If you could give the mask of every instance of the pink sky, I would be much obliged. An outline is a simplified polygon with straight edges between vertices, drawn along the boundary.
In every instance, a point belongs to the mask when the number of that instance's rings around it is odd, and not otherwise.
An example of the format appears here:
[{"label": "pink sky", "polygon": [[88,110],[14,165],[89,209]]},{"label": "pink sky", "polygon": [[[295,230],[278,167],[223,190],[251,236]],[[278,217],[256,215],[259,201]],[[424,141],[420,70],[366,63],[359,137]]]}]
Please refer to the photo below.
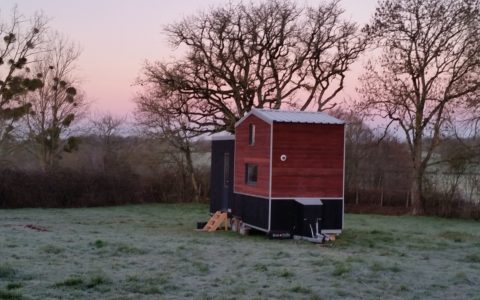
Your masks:
[{"label": "pink sky", "polygon": [[[20,12],[28,17],[36,11],[43,11],[51,20],[49,24],[51,28],[58,31],[80,45],[83,51],[78,63],[78,74],[82,81],[82,87],[91,105],[92,111],[109,112],[118,115],[124,115],[132,113],[134,109],[133,98],[136,88],[133,84],[145,60],[170,60],[176,53],[168,44],[162,26],[226,1],[218,0],[180,0],[170,1],[148,0],[84,0],[80,1],[48,0],[2,0],[2,16],[6,17],[16,3]],[[376,0],[341,0],[341,6],[346,10],[345,17],[362,24],[369,20],[375,9]],[[345,91],[341,97],[355,97],[356,77],[362,66],[361,61],[353,67]],[[311,4],[319,3],[319,1],[309,0],[304,2]]]}]

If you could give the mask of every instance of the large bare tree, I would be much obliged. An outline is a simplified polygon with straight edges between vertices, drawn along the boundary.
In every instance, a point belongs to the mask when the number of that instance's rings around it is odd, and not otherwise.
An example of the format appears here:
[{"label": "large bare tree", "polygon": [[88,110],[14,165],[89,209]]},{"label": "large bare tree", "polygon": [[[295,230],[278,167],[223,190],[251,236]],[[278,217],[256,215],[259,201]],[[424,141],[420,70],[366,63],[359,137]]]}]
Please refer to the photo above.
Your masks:
[{"label": "large bare tree", "polygon": [[414,214],[422,213],[424,209],[423,194],[423,183],[425,179],[425,172],[435,148],[441,140],[447,120],[455,117],[455,108],[466,104],[478,95],[480,88],[480,26],[479,0],[384,0],[379,3],[371,24],[365,29],[371,39],[381,50],[379,58],[371,61],[362,77],[364,101],[360,104],[372,114],[389,120],[388,126],[395,125],[402,131],[408,144],[412,163],[412,183],[411,194]]},{"label": "large bare tree", "polygon": [[84,114],[86,107],[84,96],[77,90],[79,82],[75,77],[75,65],[81,53],[79,47],[60,34],[56,33],[51,36],[48,51],[38,57],[33,69],[45,83],[33,93],[27,94],[24,98],[25,103],[31,104],[31,112],[25,118],[26,125],[31,144],[31,149],[37,156],[43,170],[47,170],[56,167],[58,161],[61,157],[61,153],[65,151],[69,152],[74,150],[77,146],[77,140],[71,134],[70,129]]},{"label": "large bare tree", "polygon": [[186,119],[185,130],[199,134],[209,132],[234,131],[234,123],[254,107],[278,109],[287,104],[302,110],[310,109],[323,110],[332,107],[334,98],[344,87],[345,73],[364,48],[364,41],[358,33],[356,24],[341,19],[343,11],[336,0],[320,4],[316,7],[301,7],[291,0],[275,0],[258,3],[232,3],[190,17],[165,27],[173,46],[186,51],[184,57],[174,63],[160,62],[146,64],[139,82],[146,90],[159,89],[166,97],[158,97],[157,101],[164,101],[171,97],[177,99],[171,112]]}]

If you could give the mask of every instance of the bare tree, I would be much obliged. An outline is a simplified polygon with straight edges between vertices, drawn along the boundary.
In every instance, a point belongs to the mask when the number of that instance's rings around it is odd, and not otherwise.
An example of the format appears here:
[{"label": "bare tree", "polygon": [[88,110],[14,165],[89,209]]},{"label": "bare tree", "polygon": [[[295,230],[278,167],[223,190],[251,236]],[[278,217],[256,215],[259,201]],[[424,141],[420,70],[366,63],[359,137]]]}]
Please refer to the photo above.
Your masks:
[{"label": "bare tree", "polygon": [[426,170],[435,148],[439,144],[447,118],[455,118],[455,107],[463,105],[478,94],[480,87],[480,61],[479,0],[402,0],[398,1],[384,0],[379,3],[371,25],[365,29],[372,41],[383,51],[381,57],[369,64],[362,78],[363,86],[361,90],[365,99],[360,105],[372,114],[390,120],[387,130],[392,123],[402,130],[408,143],[412,164],[412,180],[411,197],[414,215],[424,212],[423,185]]},{"label": "bare tree", "polygon": [[46,29],[46,20],[42,15],[37,14],[30,18],[26,18],[19,13],[16,7],[12,10],[11,19],[6,21],[0,19],[0,37],[4,40],[0,44],[0,160],[7,151],[4,147],[7,139],[12,138],[11,134],[14,128],[14,122],[17,121],[29,111],[30,104],[19,101],[20,96],[38,89],[42,84],[42,80],[35,75],[31,76],[29,66],[33,56],[40,52],[44,33]]},{"label": "bare tree", "polygon": [[[165,94],[160,94],[155,89],[146,94],[146,91],[137,97],[136,101],[137,105],[136,114],[136,118],[139,125],[144,129],[146,133],[160,139],[161,142],[167,144],[171,148],[167,152],[182,173],[184,180],[190,183],[194,197],[194,201],[198,202],[202,191],[197,178],[192,156],[193,152],[193,140],[196,134],[187,130],[189,119],[185,116],[180,114],[176,114],[174,110],[181,104],[181,100],[176,97],[172,97]],[[175,94],[180,97],[182,95],[177,94]]]},{"label": "bare tree", "polygon": [[119,145],[121,141],[119,138],[123,131],[127,118],[123,117],[115,116],[109,113],[100,113],[93,117],[90,121],[92,125],[92,132],[101,140],[102,150],[102,164],[103,172],[111,171],[115,167],[119,165]]},{"label": "bare tree", "polygon": [[277,0],[247,4],[243,3],[226,5],[185,19],[166,27],[173,46],[186,48],[187,53],[183,59],[173,63],[158,62],[146,65],[139,83],[149,89],[158,89],[168,96],[156,99],[160,101],[173,97],[179,102],[168,112],[186,119],[185,130],[199,134],[207,132],[234,131],[234,123],[254,107],[278,109],[287,104],[302,110],[309,109],[324,110],[334,106],[333,99],[343,87],[345,74],[351,64],[364,49],[364,41],[357,33],[357,25],[341,19],[343,11],[336,0],[313,7],[300,7],[292,0]]},{"label": "bare tree", "polygon": [[77,91],[78,81],[74,78],[75,64],[81,52],[77,46],[64,37],[58,34],[50,36],[49,51],[40,56],[33,69],[44,81],[43,86],[33,93],[29,93],[22,99],[31,106],[31,113],[27,115],[25,120],[31,145],[31,149],[37,156],[43,170],[55,168],[62,152],[71,152],[77,148],[77,140],[71,134],[72,125],[82,117],[86,108],[86,103],[83,95]]},{"label": "bare tree", "polygon": [[359,204],[359,193],[361,189],[366,187],[361,186],[362,180],[365,176],[365,165],[370,164],[373,152],[372,149],[376,143],[375,135],[371,128],[369,128],[364,120],[364,116],[353,110],[336,109],[331,112],[335,116],[347,122],[347,125],[345,135],[345,141],[346,145],[345,150],[345,163],[346,167],[345,172],[345,186],[348,192],[353,192],[355,195],[355,204]]}]

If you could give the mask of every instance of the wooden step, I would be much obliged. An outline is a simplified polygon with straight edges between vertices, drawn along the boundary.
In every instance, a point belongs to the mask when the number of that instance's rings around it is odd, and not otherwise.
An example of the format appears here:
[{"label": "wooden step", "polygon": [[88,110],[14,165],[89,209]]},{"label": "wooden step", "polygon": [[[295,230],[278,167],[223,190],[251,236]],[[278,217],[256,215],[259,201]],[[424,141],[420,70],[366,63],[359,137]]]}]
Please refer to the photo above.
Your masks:
[{"label": "wooden step", "polygon": [[227,230],[228,229],[227,224],[228,220],[228,216],[226,212],[218,211],[209,219],[209,220],[205,226],[204,225],[203,231],[206,231],[211,232],[215,231],[220,227],[223,222],[225,226],[225,230]]}]

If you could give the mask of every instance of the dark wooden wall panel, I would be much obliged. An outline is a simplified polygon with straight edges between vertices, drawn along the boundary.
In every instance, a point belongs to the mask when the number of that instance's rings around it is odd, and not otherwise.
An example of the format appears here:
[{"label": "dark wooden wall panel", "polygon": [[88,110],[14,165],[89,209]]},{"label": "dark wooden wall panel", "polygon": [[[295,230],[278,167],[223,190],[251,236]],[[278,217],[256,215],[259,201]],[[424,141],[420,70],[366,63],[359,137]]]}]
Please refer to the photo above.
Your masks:
[{"label": "dark wooden wall panel", "polygon": [[[274,123],[273,128],[272,191],[272,197],[343,197],[344,129],[344,125],[314,124]],[[284,153],[287,157],[286,161],[282,162],[280,157]]]},{"label": "dark wooden wall panel", "polygon": [[[241,123],[236,129],[235,136],[236,136],[235,147],[235,180],[234,184],[235,192],[269,197],[270,155],[270,125],[257,117],[253,115],[251,115]],[[246,163],[258,164],[258,180],[256,185],[247,185],[245,182],[245,165]],[[249,145],[249,124],[255,124],[255,141],[254,145]]]}]

